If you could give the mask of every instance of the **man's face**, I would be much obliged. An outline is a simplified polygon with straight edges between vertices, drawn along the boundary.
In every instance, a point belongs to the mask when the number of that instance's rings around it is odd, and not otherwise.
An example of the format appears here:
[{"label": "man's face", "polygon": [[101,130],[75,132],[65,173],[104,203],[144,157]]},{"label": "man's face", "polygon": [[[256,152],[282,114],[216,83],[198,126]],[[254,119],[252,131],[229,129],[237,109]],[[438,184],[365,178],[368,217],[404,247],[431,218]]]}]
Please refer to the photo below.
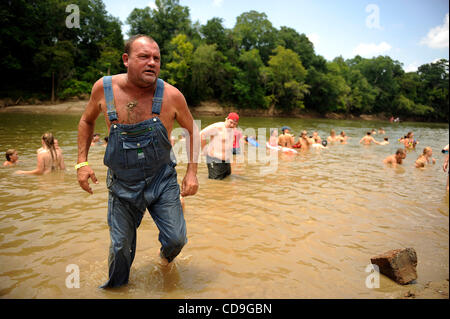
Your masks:
[{"label": "man's face", "polygon": [[238,124],[238,121],[237,121],[227,118],[225,122],[225,126],[228,128],[236,128]]},{"label": "man's face", "polygon": [[150,85],[155,84],[160,72],[160,64],[161,60],[159,47],[156,42],[152,42],[148,39],[144,37],[136,39],[132,44],[129,55],[125,53],[122,56],[124,64],[128,70],[128,77],[137,84],[136,85],[145,87]]}]

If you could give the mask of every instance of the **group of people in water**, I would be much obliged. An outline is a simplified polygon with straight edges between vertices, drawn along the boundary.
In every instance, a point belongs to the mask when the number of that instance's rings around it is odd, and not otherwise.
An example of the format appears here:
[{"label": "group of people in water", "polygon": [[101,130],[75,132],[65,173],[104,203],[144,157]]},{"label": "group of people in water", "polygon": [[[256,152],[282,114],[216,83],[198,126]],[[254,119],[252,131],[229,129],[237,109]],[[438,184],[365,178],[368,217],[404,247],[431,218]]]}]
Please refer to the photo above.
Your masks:
[{"label": "group of people in water", "polygon": [[[232,154],[239,154],[241,150],[241,143],[248,144],[258,147],[259,143],[255,137],[243,135],[241,130],[237,128],[239,117],[235,112],[229,114],[225,121],[212,124],[200,132],[202,139],[202,148],[205,152],[208,170],[208,178],[213,179],[222,179],[231,174],[230,158],[224,158],[221,151],[214,147],[206,148],[206,141],[204,137],[209,133],[216,131],[212,136],[216,135],[218,129],[232,129],[233,135],[233,147]],[[330,135],[325,139],[321,138],[317,131],[308,136],[308,132],[303,130],[296,141],[289,126],[283,126],[281,130],[282,134],[278,135],[277,128],[271,131],[266,147],[270,149],[288,153],[297,153],[298,149],[304,150],[313,149],[323,149],[332,144],[346,144],[349,138],[343,130],[338,136],[334,130],[330,130]],[[14,173],[18,174],[36,175],[45,174],[58,169],[65,170],[65,166],[62,151],[52,133],[48,132],[41,137],[42,147],[37,150],[37,169],[27,171],[19,170]],[[409,132],[398,140],[405,148],[398,148],[396,153],[385,158],[382,163],[395,167],[402,164],[407,154],[406,150],[415,148],[419,143],[414,137],[414,132]],[[426,146],[415,162],[415,168],[423,168],[427,165],[436,163],[431,146]],[[374,129],[360,139],[359,143],[365,145],[375,144],[380,145],[389,145],[388,137],[384,137],[382,141],[377,141],[373,136],[378,132]],[[6,160],[3,164],[4,167],[15,166],[19,161],[18,151],[14,149],[8,149],[5,154]],[[108,141],[107,135],[101,142],[100,134],[95,133],[92,138],[91,146],[100,145],[106,148]],[[448,159],[449,144],[443,148],[442,152],[447,154],[443,167],[443,171],[448,171]],[[379,128],[378,134],[385,134],[385,129]],[[172,135],[171,140],[172,146],[176,141]],[[185,140],[185,136],[179,136],[180,141]],[[447,176],[447,192],[449,187]]]},{"label": "group of people in water", "polygon": [[[49,132],[42,134],[41,141],[42,146],[36,151],[37,155],[37,167],[33,170],[19,170],[15,171],[16,174],[31,175],[40,175],[49,173],[56,170],[66,170],[63,153],[56,138]],[[5,153],[6,160],[3,164],[3,167],[12,167],[19,163],[18,151],[15,149],[8,149]],[[95,133],[92,139],[91,146],[100,145],[106,147],[108,139],[108,137],[104,137],[104,144],[100,140],[100,134]]]},{"label": "group of people in water", "polygon": [[[209,179],[222,179],[231,174],[230,154],[240,154],[241,150],[241,144],[248,144],[259,148],[260,144],[255,136],[249,136],[243,135],[242,131],[237,128],[239,118],[238,114],[233,112],[228,115],[224,122],[218,122],[210,125],[200,132],[202,142],[201,147],[207,159],[208,175]],[[329,135],[326,139],[322,139],[316,130],[310,136],[306,130],[301,131],[300,136],[296,139],[289,126],[282,126],[280,136],[277,129],[271,130],[269,139],[266,144],[266,148],[284,153],[295,154],[300,150],[302,151],[312,149],[324,149],[333,144],[347,144],[349,137],[344,130],[338,136],[335,130],[331,130]],[[382,163],[395,167],[402,164],[407,154],[407,150],[415,149],[419,143],[414,137],[414,132],[409,132],[397,141],[405,146],[397,149],[396,153],[385,158]],[[382,128],[377,129],[373,129],[360,139],[359,143],[365,145],[389,145],[389,137],[383,136],[383,141],[377,141],[374,137],[375,134],[385,135],[386,131]],[[431,147],[428,146],[423,149],[423,153],[419,155],[415,162],[415,168],[424,168],[427,164],[436,164]],[[233,138],[233,147],[232,152],[226,152],[225,147],[230,144],[227,139]],[[443,166],[443,171],[448,171],[448,154]],[[448,145],[442,149],[442,153],[448,153]],[[210,137],[210,142],[207,147],[206,137]],[[448,189],[448,177],[447,179],[447,191]]]},{"label": "group of people in water", "polygon": [[[59,147],[58,140],[54,138],[53,134],[49,132],[42,135],[41,140],[42,147],[37,150],[37,167],[33,170],[26,171],[22,170],[15,171],[16,174],[35,175],[39,175],[48,173],[55,170],[65,170],[65,165],[63,156],[61,148]],[[6,160],[3,164],[4,167],[15,166],[19,162],[19,158],[17,150],[13,149],[8,149],[5,154]]]}]

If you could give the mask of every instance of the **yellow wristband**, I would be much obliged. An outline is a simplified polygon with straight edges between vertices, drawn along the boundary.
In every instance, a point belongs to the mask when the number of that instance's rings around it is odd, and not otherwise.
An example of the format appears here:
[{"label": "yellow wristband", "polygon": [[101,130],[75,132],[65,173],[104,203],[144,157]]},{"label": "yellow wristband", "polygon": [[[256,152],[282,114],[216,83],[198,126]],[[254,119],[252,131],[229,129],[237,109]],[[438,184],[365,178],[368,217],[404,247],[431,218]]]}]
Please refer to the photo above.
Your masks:
[{"label": "yellow wristband", "polygon": [[86,161],[87,162],[83,162],[75,165],[75,169],[77,169],[77,170],[82,167],[85,166],[89,165],[90,164]]}]

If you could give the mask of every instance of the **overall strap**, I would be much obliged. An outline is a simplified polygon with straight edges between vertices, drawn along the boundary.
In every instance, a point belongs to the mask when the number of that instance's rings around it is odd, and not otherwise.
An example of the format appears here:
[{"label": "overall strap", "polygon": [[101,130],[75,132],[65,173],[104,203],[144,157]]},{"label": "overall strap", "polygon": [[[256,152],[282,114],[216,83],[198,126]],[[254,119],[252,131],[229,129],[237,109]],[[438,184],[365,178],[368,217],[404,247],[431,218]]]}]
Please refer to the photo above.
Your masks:
[{"label": "overall strap", "polygon": [[107,76],[103,77],[103,82],[105,99],[107,106],[107,111],[108,117],[110,122],[116,121],[118,120],[115,106],[114,99],[112,84],[112,76]]},{"label": "overall strap", "polygon": [[159,115],[161,110],[162,100],[163,102],[164,86],[164,82],[163,80],[158,78],[157,81],[157,86],[154,94],[152,106],[152,113],[157,114]]}]

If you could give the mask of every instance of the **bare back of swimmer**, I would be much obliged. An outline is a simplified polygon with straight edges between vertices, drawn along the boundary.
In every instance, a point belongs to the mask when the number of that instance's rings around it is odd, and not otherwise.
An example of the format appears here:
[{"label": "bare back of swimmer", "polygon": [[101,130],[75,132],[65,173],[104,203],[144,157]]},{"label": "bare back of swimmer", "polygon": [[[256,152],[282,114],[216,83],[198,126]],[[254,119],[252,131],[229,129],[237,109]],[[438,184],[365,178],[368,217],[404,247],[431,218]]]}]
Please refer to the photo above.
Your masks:
[{"label": "bare back of swimmer", "polygon": [[36,169],[29,171],[21,171],[23,170],[16,171],[17,174],[36,175],[46,174],[58,169],[65,170],[65,166],[63,157],[62,152],[60,148],[56,148],[55,143],[55,139],[51,133],[45,133],[42,137],[42,148],[38,150],[37,155],[37,165]]}]

